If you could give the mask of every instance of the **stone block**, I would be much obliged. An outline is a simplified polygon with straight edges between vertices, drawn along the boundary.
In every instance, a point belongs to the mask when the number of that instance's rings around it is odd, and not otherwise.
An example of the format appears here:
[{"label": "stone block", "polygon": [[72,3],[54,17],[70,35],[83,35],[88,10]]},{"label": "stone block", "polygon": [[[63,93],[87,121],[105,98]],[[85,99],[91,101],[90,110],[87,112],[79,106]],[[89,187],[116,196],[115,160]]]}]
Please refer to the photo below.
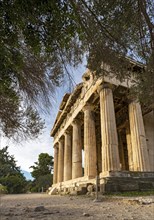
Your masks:
[{"label": "stone block", "polygon": [[65,187],[63,190],[64,193],[67,193],[68,192],[68,188]]},{"label": "stone block", "polygon": [[79,194],[78,193],[77,191],[71,191],[70,194],[71,196],[75,196]]},{"label": "stone block", "polygon": [[144,191],[145,190],[149,190],[153,189],[153,184],[150,182],[139,182],[139,189]]},{"label": "stone block", "polygon": [[117,187],[121,190],[119,191],[136,191],[134,190],[138,191],[139,189],[138,183],[134,182],[135,183],[131,182],[131,184],[129,181],[128,183],[124,183],[123,185],[123,183],[119,184],[119,187]]},{"label": "stone block", "polygon": [[87,186],[87,191],[89,192],[93,192],[94,190],[94,186],[95,185],[91,184]]},{"label": "stone block", "polygon": [[85,195],[87,192],[87,187],[79,187],[78,191],[77,192],[78,195]]},{"label": "stone block", "polygon": [[56,195],[57,193],[57,188],[56,187],[52,187],[50,191],[49,190],[49,195]]},{"label": "stone block", "polygon": [[119,188],[119,184],[117,184],[111,183],[113,184],[107,183],[105,186],[105,192],[116,192],[120,191]]}]

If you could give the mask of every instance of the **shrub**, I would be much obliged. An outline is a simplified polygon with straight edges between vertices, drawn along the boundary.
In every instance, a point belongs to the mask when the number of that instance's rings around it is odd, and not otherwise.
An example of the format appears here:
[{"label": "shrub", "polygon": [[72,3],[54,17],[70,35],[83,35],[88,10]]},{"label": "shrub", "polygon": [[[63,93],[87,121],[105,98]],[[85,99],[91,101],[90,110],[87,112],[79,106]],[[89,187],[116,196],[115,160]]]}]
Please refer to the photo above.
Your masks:
[{"label": "shrub", "polygon": [[2,185],[1,183],[0,185],[0,194],[7,194],[8,193],[7,188],[7,187]]}]

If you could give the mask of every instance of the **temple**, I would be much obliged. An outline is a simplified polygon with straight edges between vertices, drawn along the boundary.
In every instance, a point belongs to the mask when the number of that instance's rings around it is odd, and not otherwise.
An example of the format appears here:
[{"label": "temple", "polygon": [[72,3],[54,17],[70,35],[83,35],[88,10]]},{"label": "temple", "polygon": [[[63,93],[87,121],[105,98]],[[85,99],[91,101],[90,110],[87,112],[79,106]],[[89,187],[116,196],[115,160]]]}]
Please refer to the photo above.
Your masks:
[{"label": "temple", "polygon": [[[51,135],[54,139],[54,166],[53,183],[52,188],[58,192],[68,192],[75,191],[79,193],[86,192],[88,185],[96,185],[96,175],[99,180],[99,190],[102,192],[109,192],[126,191],[154,189],[154,113],[153,106],[145,106],[136,101],[136,99],[130,98],[129,89],[132,84],[132,79],[121,82],[115,78],[107,65],[103,68],[110,73],[108,76],[100,75],[88,70],[82,75],[82,83],[78,84],[71,94],[65,94],[63,98],[53,127],[51,131]],[[137,69],[143,68],[140,64],[131,62],[133,72]]]}]

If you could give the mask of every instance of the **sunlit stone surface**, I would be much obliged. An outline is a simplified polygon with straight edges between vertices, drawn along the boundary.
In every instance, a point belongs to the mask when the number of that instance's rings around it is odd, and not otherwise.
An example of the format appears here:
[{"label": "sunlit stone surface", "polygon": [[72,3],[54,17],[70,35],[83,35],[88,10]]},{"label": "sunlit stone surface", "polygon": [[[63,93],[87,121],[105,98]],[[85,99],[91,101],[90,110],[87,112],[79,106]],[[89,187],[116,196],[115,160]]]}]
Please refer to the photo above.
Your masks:
[{"label": "sunlit stone surface", "polygon": [[[86,193],[88,185],[96,185],[96,175],[99,179],[100,191],[118,191],[141,190],[153,188],[154,172],[154,111],[152,107],[148,106],[141,107],[140,103],[130,99],[127,95],[131,84],[131,80],[121,82],[114,78],[111,73],[106,77],[91,72],[88,70],[82,75],[83,82],[77,85],[72,94],[65,94],[62,101],[53,127],[51,131],[51,136],[54,137],[54,169],[53,186],[58,192],[69,193],[73,192],[78,193]],[[132,63],[132,65],[142,68],[139,64]],[[105,68],[110,72],[109,67]],[[89,187],[88,189],[93,189],[93,187]]]}]

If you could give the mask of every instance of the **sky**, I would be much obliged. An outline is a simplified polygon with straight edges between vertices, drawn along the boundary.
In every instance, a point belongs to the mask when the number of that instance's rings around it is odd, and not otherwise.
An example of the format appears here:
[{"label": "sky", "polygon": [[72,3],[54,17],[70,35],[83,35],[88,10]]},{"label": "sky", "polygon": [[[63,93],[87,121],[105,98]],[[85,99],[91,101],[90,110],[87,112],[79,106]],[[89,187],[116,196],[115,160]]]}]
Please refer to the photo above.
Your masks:
[{"label": "sky", "polygon": [[[51,113],[48,115],[42,115],[42,118],[46,119],[45,120],[45,125],[46,127],[42,135],[38,138],[27,142],[23,142],[19,144],[15,143],[14,143],[10,140],[6,138],[1,135],[0,140],[0,148],[2,148],[6,146],[9,146],[8,150],[10,155],[14,155],[15,159],[17,162],[17,166],[20,166],[21,170],[24,170],[29,172],[32,171],[30,168],[38,159],[38,155],[41,153],[48,153],[48,154],[53,156],[53,140],[51,136],[50,138],[50,132],[55,120],[56,116],[58,112],[58,109],[64,94],[69,91],[68,90],[68,86],[64,85],[62,87],[57,89],[56,92],[55,96],[55,100],[51,109]],[[74,80],[76,84],[80,83],[82,80],[82,76],[86,69],[85,64],[82,64],[72,73]]]}]

